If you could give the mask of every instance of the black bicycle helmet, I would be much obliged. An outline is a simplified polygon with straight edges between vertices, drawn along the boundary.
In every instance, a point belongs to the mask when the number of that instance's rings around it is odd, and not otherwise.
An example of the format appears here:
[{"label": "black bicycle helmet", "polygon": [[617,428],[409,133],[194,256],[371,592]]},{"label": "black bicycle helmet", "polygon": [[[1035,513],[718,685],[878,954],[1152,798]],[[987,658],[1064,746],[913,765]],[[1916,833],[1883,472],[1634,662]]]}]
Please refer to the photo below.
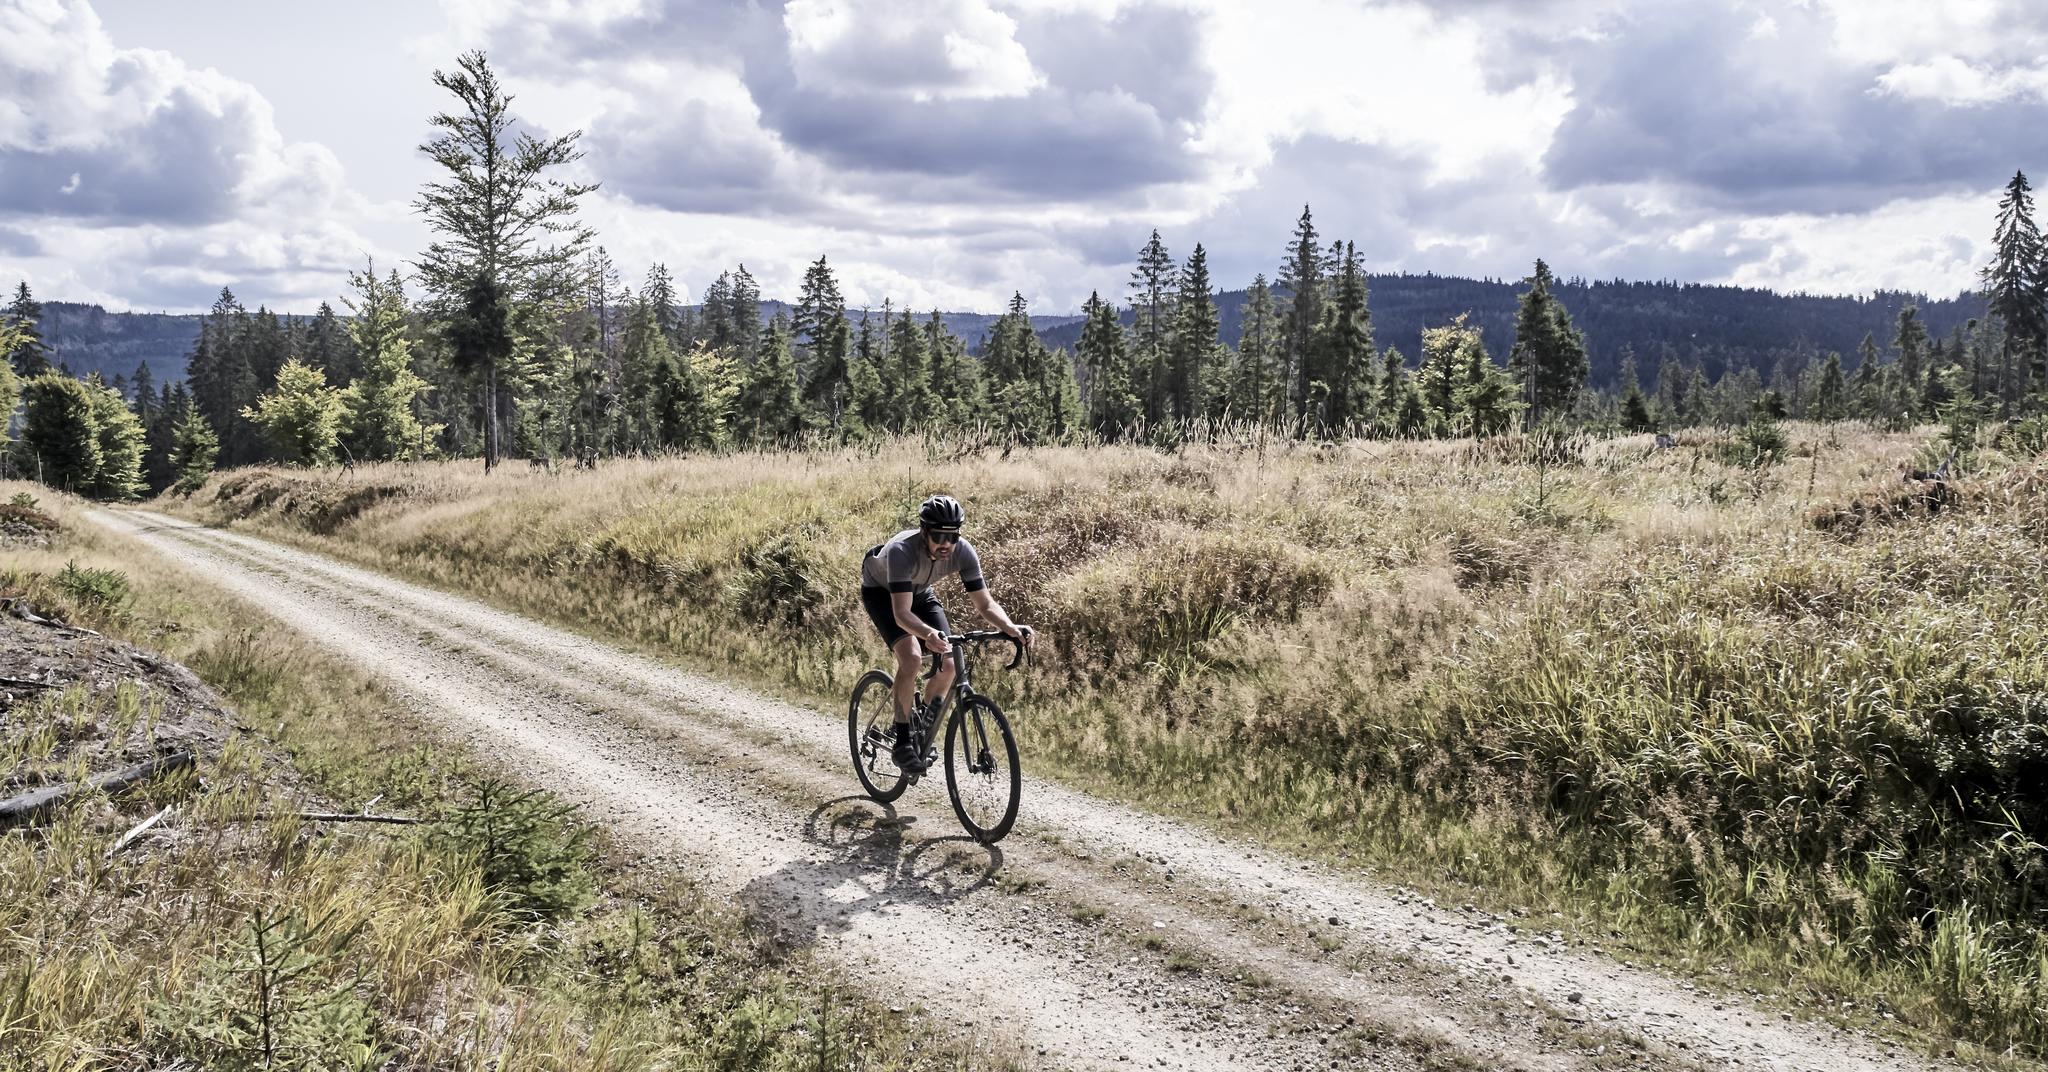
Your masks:
[{"label": "black bicycle helmet", "polygon": [[964,522],[965,512],[961,504],[949,495],[935,495],[924,501],[919,510],[919,516],[922,527],[928,531],[944,531],[959,532]]}]

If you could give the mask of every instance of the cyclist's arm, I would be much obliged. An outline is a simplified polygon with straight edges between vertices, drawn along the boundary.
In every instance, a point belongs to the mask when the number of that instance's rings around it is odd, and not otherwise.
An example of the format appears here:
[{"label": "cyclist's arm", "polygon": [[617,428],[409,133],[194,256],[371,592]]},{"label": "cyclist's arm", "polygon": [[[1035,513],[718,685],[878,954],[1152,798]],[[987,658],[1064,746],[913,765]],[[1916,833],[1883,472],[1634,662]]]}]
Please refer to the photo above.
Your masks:
[{"label": "cyclist's arm", "polygon": [[994,600],[989,590],[985,587],[979,587],[970,593],[980,614],[1006,635],[1020,638],[1028,646],[1031,641],[1031,633],[1014,623],[1003,608]]}]

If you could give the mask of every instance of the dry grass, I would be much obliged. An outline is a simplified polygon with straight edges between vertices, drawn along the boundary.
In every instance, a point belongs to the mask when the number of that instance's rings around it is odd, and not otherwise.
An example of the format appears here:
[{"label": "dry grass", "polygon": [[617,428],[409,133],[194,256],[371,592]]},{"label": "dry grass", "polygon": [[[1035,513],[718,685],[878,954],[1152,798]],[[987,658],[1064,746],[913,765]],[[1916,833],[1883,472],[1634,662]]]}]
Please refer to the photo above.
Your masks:
[{"label": "dry grass", "polygon": [[[878,1010],[798,949],[747,928],[739,913],[663,876],[638,880],[577,846],[573,818],[535,813],[532,835],[506,847],[525,871],[463,835],[460,821],[411,830],[259,818],[305,805],[353,808],[379,796],[378,809],[456,818],[489,778],[439,742],[394,754],[382,742],[423,736],[392,699],[354,669],[326,660],[153,554],[84,523],[64,499],[38,491],[64,526],[52,546],[0,551],[0,575],[44,610],[152,645],[190,666],[234,703],[245,726],[198,780],[159,786],[141,800],[79,804],[50,826],[0,835],[0,1067],[55,1070],[163,1067],[629,1070],[1002,1067],[1000,1060],[950,1043]],[[60,773],[63,727],[95,726],[142,739],[157,723],[131,691],[74,688],[0,714],[0,770]],[[78,599],[55,579],[68,563],[78,570],[126,571],[133,598],[118,608]],[[109,859],[108,848],[134,821],[175,799],[180,809],[138,844]]]},{"label": "dry grass", "polygon": [[[1786,460],[1757,468],[1731,463],[1730,434],[1693,431],[1662,451],[1647,436],[1543,446],[1525,441],[1307,444],[1243,438],[1169,452],[1084,447],[947,455],[934,445],[618,462],[594,473],[479,472],[472,463],[409,466],[333,477],[251,470],[219,478],[178,508],[639,644],[723,673],[737,667],[827,705],[881,654],[854,600],[856,560],[936,489],[961,495],[998,599],[1044,632],[1044,654],[1021,676],[983,675],[1014,714],[1036,773],[1065,778],[1371,864],[1426,886],[1469,884],[1671,953],[1704,952],[1799,995],[1848,997],[1936,1033],[2037,1052],[2047,1038],[2048,835],[2042,570],[2048,496],[2039,467],[1998,459],[1943,504],[1902,502],[1899,474],[1925,437],[1840,426],[1791,426]],[[802,612],[763,621],[737,613],[733,592],[780,593]]]}]

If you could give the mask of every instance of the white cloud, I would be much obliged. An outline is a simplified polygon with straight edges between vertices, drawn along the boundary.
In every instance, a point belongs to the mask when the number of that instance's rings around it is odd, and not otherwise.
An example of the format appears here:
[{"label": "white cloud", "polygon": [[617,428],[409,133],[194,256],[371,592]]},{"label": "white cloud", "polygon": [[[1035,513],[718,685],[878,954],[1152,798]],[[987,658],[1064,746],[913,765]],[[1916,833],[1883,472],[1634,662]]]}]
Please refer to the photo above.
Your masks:
[{"label": "white cloud", "polygon": [[1943,55],[1923,63],[1900,64],[1880,75],[1876,81],[1877,91],[1905,98],[1929,100],[1950,105],[1981,105],[2023,97],[2048,98],[2048,65],[1999,69],[1971,63],[1953,55]]},{"label": "white cloud", "polygon": [[1045,84],[1016,35],[1016,20],[978,0],[940,0],[907,19],[901,5],[885,0],[790,0],[783,14],[792,66],[800,86],[823,93],[870,92],[917,101],[1020,97]]}]

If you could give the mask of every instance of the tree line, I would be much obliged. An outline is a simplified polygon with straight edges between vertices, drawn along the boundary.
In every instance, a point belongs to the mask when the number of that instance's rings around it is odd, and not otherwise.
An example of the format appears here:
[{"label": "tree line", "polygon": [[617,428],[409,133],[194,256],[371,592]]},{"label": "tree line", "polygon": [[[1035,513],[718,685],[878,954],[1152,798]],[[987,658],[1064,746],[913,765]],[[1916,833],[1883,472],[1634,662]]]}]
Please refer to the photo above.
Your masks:
[{"label": "tree line", "polygon": [[1868,334],[1854,355],[1785,353],[1768,375],[1734,362],[1710,378],[1705,364],[1664,354],[1649,385],[1627,349],[1611,385],[1589,386],[1590,347],[1541,259],[1523,281],[1502,356],[1470,315],[1424,328],[1414,357],[1376,345],[1370,281],[1354,243],[1325,239],[1305,205],[1271,279],[1259,274],[1235,311],[1235,345],[1228,345],[1204,246],[1176,259],[1156,230],[1141,247],[1123,295],[1091,294],[1070,348],[1046,344],[1018,294],[972,352],[936,312],[850,307],[825,256],[807,266],[796,303],[763,322],[760,287],[743,263],[721,273],[689,307],[663,264],[653,264],[634,290],[577,212],[592,186],[559,178],[581,155],[577,131],[545,141],[513,130],[509,96],[480,52],[433,76],[453,101],[422,148],[440,169],[414,202],[435,237],[408,272],[351,271],[344,316],[325,304],[310,318],[247,310],[226,288],[203,319],[181,384],[154,385],[144,365],[133,383],[77,380],[52,367],[26,282],[1,321],[9,367],[0,400],[25,406],[16,471],[111,499],[191,482],[214,464],[340,464],[433,457],[481,457],[488,469],[507,455],[588,465],[608,456],[862,440],[905,433],[972,430],[1013,443],[1174,438],[1232,421],[1258,422],[1302,436],[1486,436],[1539,425],[1630,431],[1763,417],[1866,418],[1903,426],[1966,406],[2003,415],[2038,407],[2048,326],[2048,267],[2024,175],[2016,175],[1998,209],[1996,258],[1984,271],[1985,315],[1934,339],[1908,304],[1884,345]]}]

